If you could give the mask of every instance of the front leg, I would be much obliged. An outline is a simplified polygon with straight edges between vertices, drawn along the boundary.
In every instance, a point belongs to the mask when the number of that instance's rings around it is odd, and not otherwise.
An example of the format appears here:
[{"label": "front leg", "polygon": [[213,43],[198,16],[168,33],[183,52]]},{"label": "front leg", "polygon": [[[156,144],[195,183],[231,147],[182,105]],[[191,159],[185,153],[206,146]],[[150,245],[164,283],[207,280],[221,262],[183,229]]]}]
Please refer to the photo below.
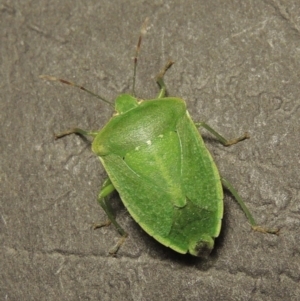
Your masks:
[{"label": "front leg", "polygon": [[79,128],[74,128],[60,133],[59,134],[55,134],[55,139],[58,139],[68,135],[75,134],[77,134],[83,136],[90,136],[94,138],[97,136],[98,132],[87,131]]},{"label": "front leg", "polygon": [[221,135],[207,124],[204,122],[200,122],[198,123],[194,123],[196,127],[203,127],[207,130],[213,135],[214,135],[221,144],[223,144],[223,146],[230,146],[246,139],[249,139],[250,137],[248,133],[246,132],[241,136],[237,138],[229,140],[228,140]]}]

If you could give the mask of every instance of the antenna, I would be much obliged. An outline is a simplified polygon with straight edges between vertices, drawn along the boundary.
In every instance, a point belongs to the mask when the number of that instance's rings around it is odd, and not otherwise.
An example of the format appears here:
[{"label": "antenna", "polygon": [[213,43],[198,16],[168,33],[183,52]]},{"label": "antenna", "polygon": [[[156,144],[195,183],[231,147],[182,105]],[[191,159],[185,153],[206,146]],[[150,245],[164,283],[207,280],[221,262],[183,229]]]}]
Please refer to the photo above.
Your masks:
[{"label": "antenna", "polygon": [[51,81],[58,81],[64,84],[65,84],[76,87],[84,91],[101,100],[111,105],[113,104],[101,96],[89,90],[82,86],[72,82],[62,79],[51,76],[45,75],[40,75],[39,77],[46,80]]},{"label": "antenna", "polygon": [[135,89],[136,75],[137,63],[140,50],[141,46],[142,39],[145,34],[146,34],[147,30],[147,26],[149,18],[146,18],[142,25],[140,32],[140,34],[136,48],[136,50],[134,60],[134,65],[133,80],[132,91],[132,95],[135,96]]}]

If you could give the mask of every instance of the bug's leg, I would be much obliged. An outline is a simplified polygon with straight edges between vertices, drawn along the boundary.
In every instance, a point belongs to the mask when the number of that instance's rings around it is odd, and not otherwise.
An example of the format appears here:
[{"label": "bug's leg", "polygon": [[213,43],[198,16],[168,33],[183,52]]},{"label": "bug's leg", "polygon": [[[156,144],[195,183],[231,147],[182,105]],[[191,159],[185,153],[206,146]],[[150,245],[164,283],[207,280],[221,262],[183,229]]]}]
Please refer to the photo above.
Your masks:
[{"label": "bug's leg", "polygon": [[216,137],[219,142],[225,146],[230,146],[246,139],[249,139],[250,137],[247,131],[246,133],[245,131],[244,135],[234,139],[228,140],[221,135],[207,124],[204,122],[198,122],[200,123],[195,123],[195,126],[198,127],[202,127],[209,131],[210,133]]},{"label": "bug's leg", "polygon": [[58,139],[71,134],[77,134],[83,136],[90,136],[94,138],[97,136],[98,132],[87,131],[79,128],[74,128],[60,133],[59,134],[55,134],[55,139]]},{"label": "bug's leg", "polygon": [[128,235],[125,231],[117,222],[115,218],[114,214],[110,205],[107,198],[115,189],[115,188],[108,177],[104,182],[102,186],[97,200],[100,205],[103,209],[107,215],[109,220],[108,221],[101,224],[94,225],[94,229],[109,225],[111,223],[115,226],[121,237],[115,246],[112,247],[109,252],[111,255],[115,255],[121,246],[124,242]]},{"label": "bug's leg", "polygon": [[170,60],[164,67],[156,77],[156,81],[160,88],[160,91],[157,97],[158,98],[163,98],[165,96],[166,92],[166,86],[164,82],[163,78],[166,72],[174,63],[174,62]]},{"label": "bug's leg", "polygon": [[241,197],[231,184],[230,182],[223,178],[221,178],[222,183],[225,188],[232,194],[241,207],[245,214],[247,218],[251,225],[252,229],[256,231],[266,233],[279,235],[279,229],[271,229],[267,228],[257,225],[257,224],[249,210],[246,206],[244,202]]}]

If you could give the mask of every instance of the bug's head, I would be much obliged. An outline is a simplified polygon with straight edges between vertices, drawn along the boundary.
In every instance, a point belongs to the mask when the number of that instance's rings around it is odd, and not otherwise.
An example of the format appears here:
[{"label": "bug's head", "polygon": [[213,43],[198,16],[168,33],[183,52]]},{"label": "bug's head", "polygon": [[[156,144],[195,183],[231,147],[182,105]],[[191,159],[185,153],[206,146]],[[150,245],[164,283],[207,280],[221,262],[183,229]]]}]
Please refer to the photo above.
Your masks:
[{"label": "bug's head", "polygon": [[115,101],[115,111],[119,114],[121,115],[122,114],[133,109],[138,106],[138,102],[136,98],[128,94],[122,94],[118,96]]}]

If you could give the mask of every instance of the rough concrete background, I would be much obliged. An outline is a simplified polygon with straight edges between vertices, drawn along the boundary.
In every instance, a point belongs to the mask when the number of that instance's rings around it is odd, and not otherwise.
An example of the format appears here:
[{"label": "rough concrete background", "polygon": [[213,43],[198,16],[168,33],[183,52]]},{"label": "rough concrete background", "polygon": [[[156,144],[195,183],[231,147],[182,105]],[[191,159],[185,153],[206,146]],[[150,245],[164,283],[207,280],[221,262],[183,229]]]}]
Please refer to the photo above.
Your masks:
[{"label": "rough concrete background", "polygon": [[[253,1],[158,0],[150,1],[44,1],[2,1],[0,5],[1,17],[1,184],[1,215],[0,300],[7,300],[281,300],[300,300],[300,220],[299,185],[300,51],[300,1],[281,1],[277,0]],[[76,126],[89,129],[99,129],[107,122],[112,113],[111,108],[79,90],[57,83],[44,82],[37,77],[41,74],[51,74],[75,81],[112,100],[120,93],[130,90],[132,71],[132,59],[141,24],[148,15],[150,28],[143,42],[138,70],[136,91],[141,98],[152,98],[158,91],[153,77],[169,58],[177,61],[165,78],[171,95],[185,98],[194,121],[204,120],[228,137],[234,137],[246,131],[250,131],[251,139],[229,148],[222,147],[203,130],[203,135],[220,169],[221,174],[232,182],[261,224],[281,228],[280,237],[252,232],[245,216],[229,194],[225,195],[225,214],[221,236],[217,240],[215,249],[208,260],[179,255],[155,242],[134,223],[116,194],[113,201],[119,222],[131,234],[115,259],[106,254],[119,237],[114,227],[92,231],[91,223],[105,219],[105,214],[96,202],[96,197],[105,172],[91,151],[89,142],[77,136],[70,136],[55,142],[52,134]]]}]

